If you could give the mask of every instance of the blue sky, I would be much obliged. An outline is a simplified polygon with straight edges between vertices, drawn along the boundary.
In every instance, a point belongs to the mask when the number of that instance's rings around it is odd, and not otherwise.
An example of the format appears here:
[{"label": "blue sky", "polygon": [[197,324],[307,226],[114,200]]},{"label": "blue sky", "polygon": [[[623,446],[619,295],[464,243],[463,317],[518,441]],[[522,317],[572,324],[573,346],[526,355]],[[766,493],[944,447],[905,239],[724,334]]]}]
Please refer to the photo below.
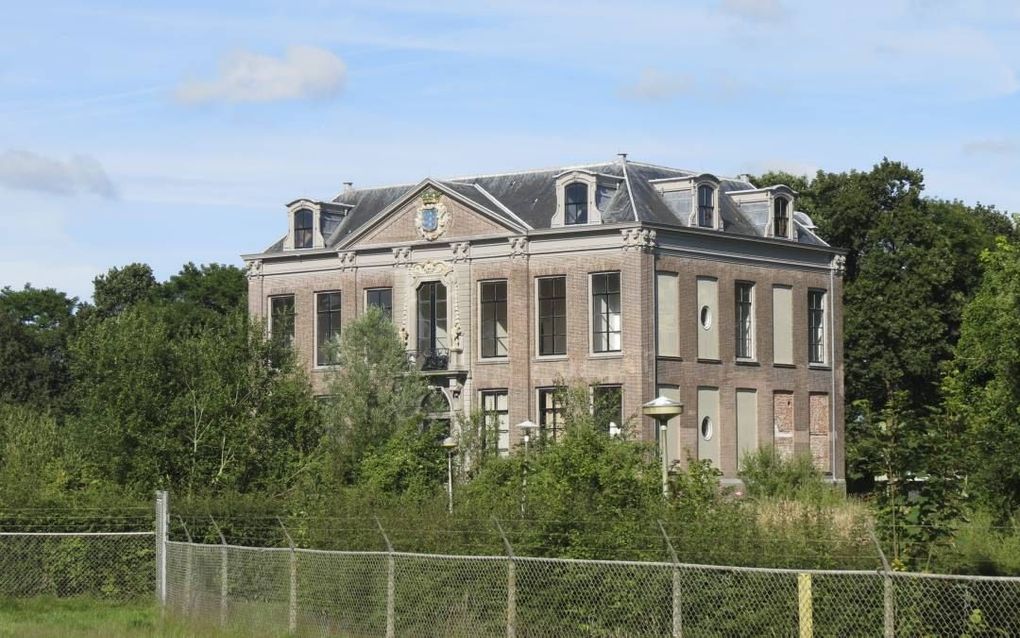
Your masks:
[{"label": "blue sky", "polygon": [[88,298],[93,277],[112,266],[147,261],[162,280],[188,261],[240,263],[239,254],[261,250],[285,232],[284,204],[300,196],[329,198],[348,180],[361,186],[612,159],[621,150],[638,160],[729,175],[778,168],[798,173],[868,167],[885,156],[924,169],[929,194],[1020,211],[1020,3],[937,0],[827,3],[786,0],[714,0],[703,2],[394,1],[66,2],[10,3],[0,24],[0,286],[51,286]]}]

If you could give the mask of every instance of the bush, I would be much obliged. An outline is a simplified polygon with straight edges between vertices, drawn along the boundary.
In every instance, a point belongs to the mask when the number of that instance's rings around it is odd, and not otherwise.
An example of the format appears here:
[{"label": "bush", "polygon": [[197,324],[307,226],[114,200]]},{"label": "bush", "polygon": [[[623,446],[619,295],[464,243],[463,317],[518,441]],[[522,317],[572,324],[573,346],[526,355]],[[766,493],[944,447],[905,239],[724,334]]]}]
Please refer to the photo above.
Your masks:
[{"label": "bush", "polygon": [[838,493],[814,466],[811,457],[806,454],[799,454],[787,459],[782,457],[773,449],[763,448],[742,456],[739,475],[744,484],[747,496],[757,499],[768,498],[778,498],[800,500],[819,503],[824,502],[834,502],[832,497]]}]

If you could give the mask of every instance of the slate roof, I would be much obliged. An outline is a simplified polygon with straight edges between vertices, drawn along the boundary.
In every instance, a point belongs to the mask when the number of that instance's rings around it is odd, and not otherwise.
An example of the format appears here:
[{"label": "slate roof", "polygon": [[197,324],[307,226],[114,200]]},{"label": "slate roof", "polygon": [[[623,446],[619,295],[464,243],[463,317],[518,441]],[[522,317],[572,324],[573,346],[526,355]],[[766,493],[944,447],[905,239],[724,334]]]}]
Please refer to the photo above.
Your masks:
[{"label": "slate roof", "polygon": [[[641,221],[666,225],[687,226],[692,194],[687,192],[659,194],[653,180],[689,177],[700,173],[628,160],[617,160],[611,162],[478,176],[431,180],[512,227],[522,227],[522,222],[532,229],[550,228],[557,201],[555,186],[557,176],[568,170],[583,170],[600,175],[600,181],[618,185],[615,192],[607,192],[598,207],[604,224]],[[421,187],[421,183],[372,188],[350,189],[330,200],[348,210],[337,230],[326,241],[326,246],[334,246],[359,229],[378,215]],[[724,232],[764,238],[769,213],[767,204],[739,204],[727,193],[755,189],[754,185],[742,179],[719,179],[719,210]],[[797,241],[801,243],[826,246],[812,231],[810,220],[801,213],[795,213],[794,219]],[[283,243],[280,239],[265,252],[281,252]]]}]

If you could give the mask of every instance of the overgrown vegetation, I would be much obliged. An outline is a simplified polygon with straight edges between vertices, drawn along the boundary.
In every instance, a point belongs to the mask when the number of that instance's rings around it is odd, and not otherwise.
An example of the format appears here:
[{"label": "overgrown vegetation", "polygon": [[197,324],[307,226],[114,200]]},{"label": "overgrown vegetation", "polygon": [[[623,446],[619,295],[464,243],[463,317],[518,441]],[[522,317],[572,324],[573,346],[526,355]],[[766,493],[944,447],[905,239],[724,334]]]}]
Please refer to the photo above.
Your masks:
[{"label": "overgrown vegetation", "polygon": [[637,442],[610,438],[595,425],[586,394],[564,388],[568,428],[559,443],[537,441],[528,455],[498,456],[491,427],[479,414],[460,422],[461,444],[456,458],[455,513],[446,514],[446,454],[436,443],[448,433],[420,426],[429,409],[427,386],[407,360],[393,326],[375,311],[346,326],[334,356],[340,364],[329,383],[333,401],[319,402],[283,344],[265,340],[263,328],[246,317],[246,279],[237,267],[188,265],[164,283],[143,263],[113,269],[95,280],[94,304],[84,303],[53,289],[0,290],[0,497],[2,522],[30,508],[147,506],[154,489],[168,489],[195,537],[216,539],[207,514],[215,513],[225,533],[238,542],[283,542],[277,515],[303,545],[378,549],[383,545],[374,516],[400,548],[452,552],[503,552],[492,518],[498,518],[520,554],[661,560],[667,555],[660,520],[683,561],[845,567],[878,566],[868,529],[874,528],[897,567],[1015,574],[1020,483],[1020,273],[1017,225],[993,208],[925,198],[922,172],[886,159],[868,171],[820,172],[811,178],[772,173],[754,180],[761,185],[785,182],[800,191],[797,207],[813,216],[819,236],[848,251],[845,284],[847,459],[852,499],[835,493],[804,458],[781,459],[768,449],[743,460],[743,493],[721,488],[715,470],[695,460],[672,479],[670,501],[661,499],[655,449]]}]

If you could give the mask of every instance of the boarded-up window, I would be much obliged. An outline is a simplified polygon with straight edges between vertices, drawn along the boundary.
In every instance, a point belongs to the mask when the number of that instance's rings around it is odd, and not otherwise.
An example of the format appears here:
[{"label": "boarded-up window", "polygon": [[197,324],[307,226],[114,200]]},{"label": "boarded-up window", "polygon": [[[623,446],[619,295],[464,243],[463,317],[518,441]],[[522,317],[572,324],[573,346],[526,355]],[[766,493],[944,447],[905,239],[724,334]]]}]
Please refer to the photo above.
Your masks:
[{"label": "boarded-up window", "polygon": [[792,334],[793,330],[792,315],[792,289],[788,287],[776,286],[773,290],[773,361],[777,364],[793,365],[793,341]]},{"label": "boarded-up window", "polygon": [[792,458],[794,450],[794,396],[792,392],[786,392],[776,391],[774,395],[774,441],[775,449],[781,458]]},{"label": "boarded-up window", "polygon": [[656,309],[658,356],[680,356],[679,333],[679,300],[678,277],[677,273],[659,272],[657,276],[657,283],[656,290],[657,294]]},{"label": "boarded-up window", "polygon": [[810,451],[815,468],[824,473],[831,473],[831,454],[830,413],[829,394],[810,394],[809,400],[810,418],[809,426]]},{"label": "boarded-up window", "polygon": [[737,459],[738,467],[744,457],[755,450],[758,444],[757,427],[757,391],[752,389],[737,389],[736,394],[737,444]]},{"label": "boarded-up window", "polygon": [[698,358],[715,360],[719,358],[717,305],[718,295],[718,284],[716,280],[711,278],[697,278],[697,291],[698,307],[697,312]]},{"label": "boarded-up window", "polygon": [[698,387],[698,459],[711,461],[714,466],[718,468],[720,464],[720,436],[722,428],[719,419],[719,388]]}]

